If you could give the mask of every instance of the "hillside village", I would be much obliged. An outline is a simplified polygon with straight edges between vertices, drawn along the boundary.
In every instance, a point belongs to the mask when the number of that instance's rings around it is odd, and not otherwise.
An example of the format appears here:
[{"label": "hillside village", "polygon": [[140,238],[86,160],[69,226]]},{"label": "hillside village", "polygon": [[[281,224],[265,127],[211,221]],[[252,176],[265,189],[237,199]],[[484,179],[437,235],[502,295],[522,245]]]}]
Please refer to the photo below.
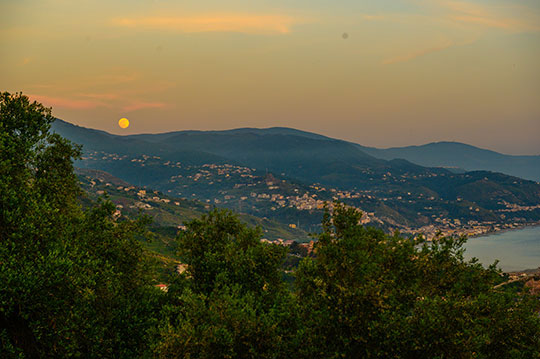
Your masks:
[{"label": "hillside village", "polygon": [[[214,206],[230,208],[236,211],[276,220],[283,223],[293,229],[302,228],[308,232],[316,232],[325,206],[332,210],[334,201],[340,201],[363,212],[362,223],[378,226],[392,232],[397,230],[408,235],[423,235],[430,239],[437,235],[452,236],[466,235],[475,236],[498,231],[518,228],[532,223],[527,217],[519,214],[540,210],[540,204],[535,206],[524,206],[504,201],[498,203],[499,207],[491,212],[497,215],[497,219],[483,220],[480,216],[487,211],[473,203],[465,201],[459,197],[455,200],[462,205],[465,214],[461,213],[457,218],[447,211],[448,201],[435,196],[394,190],[345,190],[317,184],[302,184],[248,167],[226,163],[215,163],[199,165],[193,165],[146,155],[132,157],[127,155],[112,154],[101,151],[91,151],[82,158],[82,163],[90,167],[94,161],[126,164],[133,166],[146,167],[151,170],[167,170],[170,175],[167,181],[155,183],[153,190],[148,186],[119,185],[115,189],[136,194],[139,200],[129,206],[144,210],[151,210],[154,203],[169,203],[180,206],[179,198],[195,199],[206,204],[204,208],[208,209]],[[419,210],[411,215],[420,218],[416,223],[399,218],[392,218],[393,207],[402,202]],[[105,183],[106,188],[114,185]],[[305,241],[305,237],[298,240]]]}]

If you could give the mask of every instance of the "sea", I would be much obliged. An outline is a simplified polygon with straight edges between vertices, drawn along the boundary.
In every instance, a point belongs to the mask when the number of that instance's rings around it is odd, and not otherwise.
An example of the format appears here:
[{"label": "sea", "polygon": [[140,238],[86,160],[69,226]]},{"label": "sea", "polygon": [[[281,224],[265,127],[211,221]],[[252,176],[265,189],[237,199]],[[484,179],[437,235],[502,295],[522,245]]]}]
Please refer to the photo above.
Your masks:
[{"label": "sea", "polygon": [[486,266],[492,264],[495,260],[499,260],[498,266],[504,271],[508,272],[529,269],[534,269],[540,267],[540,226],[524,227],[526,228],[501,232],[473,238],[469,238],[467,242],[464,246],[466,250],[464,255],[467,260],[473,257],[478,258],[480,262]]}]

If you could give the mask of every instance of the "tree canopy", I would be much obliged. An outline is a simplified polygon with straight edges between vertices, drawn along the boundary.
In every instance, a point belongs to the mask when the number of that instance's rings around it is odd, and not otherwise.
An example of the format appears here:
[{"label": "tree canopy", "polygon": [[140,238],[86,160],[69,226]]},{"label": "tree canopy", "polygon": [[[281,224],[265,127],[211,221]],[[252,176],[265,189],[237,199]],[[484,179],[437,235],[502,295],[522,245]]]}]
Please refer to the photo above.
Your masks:
[{"label": "tree canopy", "polygon": [[156,290],[151,286],[147,261],[137,238],[144,231],[146,220],[117,222],[113,217],[115,208],[111,202],[104,201],[87,210],[80,208],[78,197],[82,194],[73,170],[73,159],[80,155],[80,148],[48,130],[53,119],[50,110],[20,94],[1,93],[0,98],[0,340],[4,357],[118,357],[133,358],[147,351],[146,332],[155,319],[153,298]]},{"label": "tree canopy", "polygon": [[215,210],[200,219],[188,223],[186,231],[181,233],[178,239],[179,253],[187,268],[169,288],[167,305],[164,312],[165,320],[162,324],[161,339],[157,352],[162,358],[262,358],[291,357],[293,340],[296,333],[297,317],[292,310],[295,306],[293,298],[282,278],[281,268],[286,252],[284,247],[260,242],[261,229],[246,227],[232,212]]},{"label": "tree canopy", "polygon": [[524,293],[520,294],[492,288],[500,281],[500,273],[494,265],[486,269],[475,260],[464,261],[462,248],[465,238],[439,238],[429,242],[420,238],[406,238],[397,234],[390,236],[379,230],[359,225],[360,212],[339,204],[331,218],[328,214],[323,222],[324,229],[316,245],[316,257],[303,260],[297,272],[297,300],[302,311],[301,320],[305,329],[303,353],[306,357],[425,358],[532,358],[540,355],[540,336],[539,300]]}]

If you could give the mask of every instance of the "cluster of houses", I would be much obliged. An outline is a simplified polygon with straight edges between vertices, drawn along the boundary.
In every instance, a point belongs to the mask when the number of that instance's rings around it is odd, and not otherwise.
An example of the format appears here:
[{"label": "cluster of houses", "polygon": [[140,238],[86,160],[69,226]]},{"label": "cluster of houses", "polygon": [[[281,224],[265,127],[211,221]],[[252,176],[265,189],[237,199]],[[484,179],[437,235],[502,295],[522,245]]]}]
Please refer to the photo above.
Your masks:
[{"label": "cluster of houses", "polygon": [[[268,202],[268,208],[274,212],[282,208],[293,208],[300,211],[321,211],[326,205],[332,210],[332,200],[338,200],[361,205],[363,200],[402,201],[413,203],[420,201],[440,201],[439,198],[409,192],[392,194],[391,191],[377,196],[373,191],[365,190],[351,191],[325,187],[319,184],[313,184],[306,188],[296,188],[286,191],[282,190],[281,182],[270,175],[264,177],[258,176],[256,170],[248,167],[228,164],[205,164],[201,166],[191,166],[176,162],[163,160],[158,156],[150,156],[144,155],[131,159],[124,155],[113,154],[102,152],[92,152],[82,159],[121,161],[126,159],[143,166],[149,161],[158,161],[160,165],[177,168],[183,168],[183,174],[177,174],[169,179],[171,183],[187,179],[194,182],[204,181],[209,185],[227,180],[237,182],[231,185],[231,190],[222,189],[205,202],[229,207],[235,202],[240,210],[243,206],[265,206],[264,202]],[[428,224],[419,228],[414,228],[395,223],[388,219],[378,218],[374,212],[364,211],[361,221],[363,225],[368,223],[389,224],[404,233],[423,234],[429,239],[441,234],[446,236],[461,235],[476,236],[497,231],[522,227],[528,220],[514,219],[512,223],[505,221],[508,212],[531,211],[540,209],[540,204],[533,206],[522,206],[503,201],[499,203],[502,208],[494,211],[499,214],[501,221],[495,222],[484,222],[470,221],[463,223],[458,219],[446,218],[444,214],[436,211],[437,206],[426,205],[420,215],[428,216]],[[171,203],[179,206],[181,202],[162,197],[156,192],[149,194],[143,189],[138,189],[132,186],[117,186],[116,189],[128,192],[136,191],[140,200],[130,206],[148,211],[153,208],[151,202],[162,203]],[[233,192],[244,187],[254,187],[253,191],[240,194]],[[471,205],[468,210],[474,214],[482,210],[477,206]],[[393,177],[391,173],[383,175],[389,179]],[[427,174],[429,178],[438,174]],[[113,186],[109,182],[105,186]],[[458,203],[463,200],[457,198]],[[96,183],[92,181],[92,186]]]}]

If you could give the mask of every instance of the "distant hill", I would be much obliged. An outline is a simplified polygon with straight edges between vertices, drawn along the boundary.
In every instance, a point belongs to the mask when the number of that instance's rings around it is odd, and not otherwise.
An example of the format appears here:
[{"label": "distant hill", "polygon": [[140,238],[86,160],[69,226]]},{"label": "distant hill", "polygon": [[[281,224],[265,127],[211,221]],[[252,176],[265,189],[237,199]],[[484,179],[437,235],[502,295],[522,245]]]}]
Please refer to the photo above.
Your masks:
[{"label": "distant hill", "polygon": [[[120,136],[72,125],[60,120],[54,123],[53,130],[84,146],[84,157],[76,166],[106,171],[121,179],[139,186],[148,186],[172,195],[196,199],[217,204],[259,217],[299,226],[308,231],[315,230],[320,222],[323,202],[338,199],[371,213],[374,221],[406,230],[439,223],[450,218],[460,223],[473,221],[485,223],[527,223],[540,220],[540,185],[523,179],[489,171],[474,171],[462,173],[439,167],[425,167],[400,158],[388,160],[374,157],[375,151],[348,142],[286,128],[254,129],[248,128],[224,131],[184,131],[159,134]],[[466,157],[465,153],[454,151],[454,155]]]},{"label": "distant hill", "polygon": [[333,139],[326,136],[286,127],[274,127],[261,129],[257,128],[246,128],[242,128],[226,130],[216,131],[189,130],[168,132],[155,134],[146,134],[130,135],[126,137],[135,138],[156,142],[168,139],[180,135],[210,135],[221,134],[230,135],[252,133],[250,134],[269,135],[291,135],[305,137],[315,139],[322,139],[331,140]]},{"label": "distant hill", "polygon": [[[192,164],[221,163],[243,164],[262,170],[266,170],[311,183],[316,182],[347,187],[356,187],[373,181],[372,177],[384,177],[390,170],[397,175],[407,173],[425,174],[425,168],[406,161],[389,161],[378,159],[363,152],[355,145],[347,142],[292,129],[283,128],[253,129],[249,128],[223,131],[184,131],[159,134],[149,134],[122,136],[112,135],[104,132],[73,125],[58,119],[53,126],[54,131],[71,140],[84,146],[85,151],[101,151],[129,155],[155,155],[163,158]],[[441,172],[440,168],[431,171]]]},{"label": "distant hill", "polygon": [[231,160],[206,152],[189,149],[178,150],[173,147],[168,146],[165,142],[159,143],[155,141],[149,141],[144,139],[145,135],[139,136],[122,136],[110,134],[104,131],[86,128],[79,126],[57,119],[52,126],[52,130],[75,143],[82,145],[85,152],[94,151],[103,151],[109,153],[114,153],[137,156],[148,154],[163,156],[188,163],[198,164],[209,163],[220,163]]},{"label": "distant hill", "polygon": [[[58,119],[53,125],[54,130],[77,143],[84,145],[85,149],[136,154],[156,153],[195,163],[220,162],[233,160],[274,171],[283,170],[289,175],[310,180],[315,174],[319,174],[322,180],[340,176],[342,184],[349,182],[347,178],[356,173],[348,166],[378,168],[383,171],[393,164],[381,160],[390,161],[396,159],[403,159],[410,163],[402,162],[400,167],[405,170],[412,169],[413,164],[426,167],[436,167],[445,168],[453,172],[483,170],[502,173],[522,178],[540,182],[540,156],[524,156],[508,155],[457,142],[438,142],[417,146],[397,147],[385,149],[374,148],[335,139],[313,133],[289,128],[277,127],[264,129],[244,128],[220,131],[180,131],[157,134],[147,134],[123,136],[114,135],[101,131],[76,126]],[[305,168],[300,162],[305,163],[305,156],[319,159],[317,166]],[[289,154],[276,163],[275,155],[280,152]]]},{"label": "distant hill", "polygon": [[[150,227],[154,232],[164,233],[168,230],[171,234],[166,239],[172,242],[179,227],[187,222],[200,217],[214,206],[195,200],[188,200],[164,194],[154,190],[135,186],[104,171],[76,168],[75,171],[86,194],[87,198],[94,201],[101,195],[106,192],[111,201],[116,204],[122,215],[134,218],[138,216],[141,211],[152,216],[153,221]],[[296,228],[291,228],[286,224],[241,213],[240,218],[245,222],[253,226],[260,226],[263,231],[263,236],[268,239],[273,240],[280,238],[287,240],[292,239],[299,241],[305,241],[310,239],[308,233]],[[174,255],[173,248],[168,252],[159,252],[163,254]]]},{"label": "distant hill", "polygon": [[522,156],[508,155],[457,142],[438,142],[417,146],[399,147],[382,149],[358,146],[364,152],[378,158],[388,160],[399,158],[405,159],[419,165],[433,167],[440,167],[459,168],[470,171],[475,170],[486,170],[495,172],[499,172],[535,181],[540,182],[540,156]]},{"label": "distant hill", "polygon": [[353,186],[357,184],[357,179],[349,180],[351,176],[356,177],[363,168],[377,168],[379,172],[385,170],[388,165],[387,161],[380,160],[366,154],[358,149],[354,145],[341,141],[324,138],[318,138],[279,132],[272,129],[261,131],[249,131],[197,132],[179,133],[163,138],[150,139],[146,136],[147,141],[155,141],[177,151],[194,151],[210,153],[217,156],[221,156],[242,164],[263,170],[267,170],[304,181],[313,182],[317,181],[328,184]]}]

